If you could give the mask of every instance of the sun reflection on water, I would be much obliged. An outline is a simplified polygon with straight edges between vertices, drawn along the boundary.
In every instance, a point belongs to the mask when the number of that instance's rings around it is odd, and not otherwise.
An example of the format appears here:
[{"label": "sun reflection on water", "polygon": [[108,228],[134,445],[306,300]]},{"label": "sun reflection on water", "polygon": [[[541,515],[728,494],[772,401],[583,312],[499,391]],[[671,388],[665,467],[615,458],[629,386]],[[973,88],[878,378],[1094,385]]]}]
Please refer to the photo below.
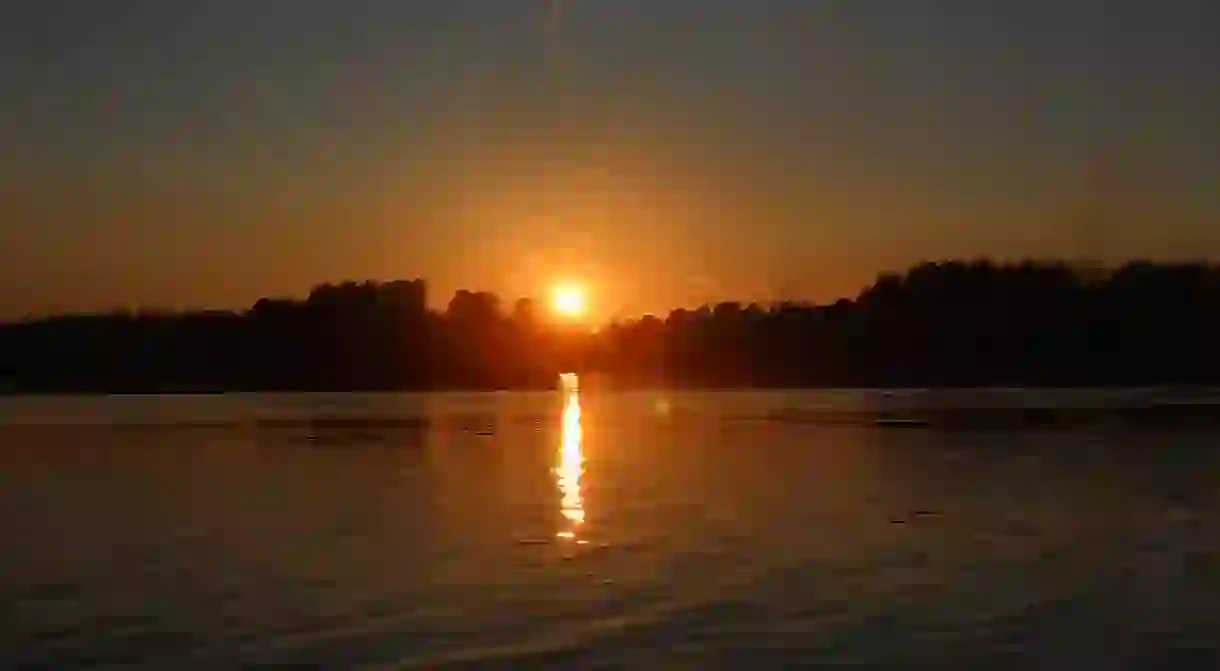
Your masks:
[{"label": "sun reflection on water", "polygon": [[557,466],[555,470],[559,490],[561,495],[560,510],[567,523],[564,528],[557,532],[558,537],[576,539],[578,528],[586,521],[581,489],[583,468],[581,411],[578,384],[575,374],[563,374],[561,380],[565,400],[562,414],[561,439]]}]

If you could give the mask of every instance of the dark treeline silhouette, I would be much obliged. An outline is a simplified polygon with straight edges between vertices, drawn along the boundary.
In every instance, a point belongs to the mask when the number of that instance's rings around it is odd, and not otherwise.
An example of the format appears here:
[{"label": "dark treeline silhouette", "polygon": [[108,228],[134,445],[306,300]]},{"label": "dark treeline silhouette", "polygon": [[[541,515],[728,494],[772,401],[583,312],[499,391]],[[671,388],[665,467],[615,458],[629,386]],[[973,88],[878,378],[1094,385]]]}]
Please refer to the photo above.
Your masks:
[{"label": "dark treeline silhouette", "polygon": [[883,275],[853,299],[826,305],[783,303],[764,307],[727,302],[612,324],[593,334],[562,326],[525,298],[507,309],[490,293],[458,291],[443,312],[427,310],[423,280],[320,285],[303,300],[262,298],[245,312],[121,313],[51,317],[0,326],[0,389],[15,393],[261,390],[341,390],[551,388],[561,371],[601,372],[622,384],[716,387],[843,386],[895,387],[1207,385],[1220,383],[1220,265],[1136,262],[1106,273],[1082,273],[1065,263],[1031,262],[1004,265],[978,261],[921,264],[902,274]]}]

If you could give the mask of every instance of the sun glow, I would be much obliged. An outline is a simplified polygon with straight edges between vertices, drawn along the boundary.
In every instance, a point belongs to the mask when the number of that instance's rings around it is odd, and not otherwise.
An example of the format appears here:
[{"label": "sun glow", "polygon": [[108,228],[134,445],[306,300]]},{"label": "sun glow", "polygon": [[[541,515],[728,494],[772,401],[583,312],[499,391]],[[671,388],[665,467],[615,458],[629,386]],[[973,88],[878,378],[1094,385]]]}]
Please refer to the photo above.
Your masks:
[{"label": "sun glow", "polygon": [[572,284],[565,284],[555,288],[553,295],[553,307],[556,312],[564,317],[574,318],[584,316],[586,309],[586,300],[585,293],[582,287]]}]

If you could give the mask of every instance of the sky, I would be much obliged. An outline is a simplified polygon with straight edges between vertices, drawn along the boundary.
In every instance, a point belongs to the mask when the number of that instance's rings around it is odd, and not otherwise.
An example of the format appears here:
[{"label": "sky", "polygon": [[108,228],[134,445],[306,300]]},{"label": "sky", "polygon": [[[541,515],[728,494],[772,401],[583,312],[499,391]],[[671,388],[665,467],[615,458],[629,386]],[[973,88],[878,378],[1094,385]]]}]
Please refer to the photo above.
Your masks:
[{"label": "sky", "polygon": [[598,318],[654,312],[716,300],[832,299],[853,295],[879,272],[927,259],[1053,257],[1116,261],[1132,257],[1220,259],[1220,4],[1213,1],[1107,2],[1100,0],[334,0],[9,0],[0,32],[0,317],[124,307],[242,308],[263,296],[301,296],[320,281],[425,277],[438,307],[459,287],[492,290],[509,302],[567,280],[586,284]]}]

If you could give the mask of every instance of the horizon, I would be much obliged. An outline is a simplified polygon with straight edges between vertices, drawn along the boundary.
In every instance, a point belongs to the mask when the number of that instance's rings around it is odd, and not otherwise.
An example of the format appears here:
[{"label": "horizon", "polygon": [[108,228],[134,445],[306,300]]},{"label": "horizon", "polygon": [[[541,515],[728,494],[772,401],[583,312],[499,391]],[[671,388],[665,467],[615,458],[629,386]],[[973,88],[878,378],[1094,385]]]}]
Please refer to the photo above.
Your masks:
[{"label": "horizon", "polygon": [[582,289],[573,285],[558,286],[552,305],[515,303],[510,313],[493,293],[458,291],[444,312],[427,311],[424,280],[382,284],[354,282],[313,287],[305,300],[261,300],[248,311],[209,313],[126,313],[0,325],[0,393],[263,391],[333,391],[425,389],[531,389],[554,386],[557,373],[610,373],[625,385],[664,383],[708,387],[861,386],[874,387],[1214,385],[1220,378],[1220,360],[1212,355],[1220,332],[1220,265],[1132,263],[1105,274],[1063,263],[997,263],[977,262],[922,263],[901,274],[885,274],[855,298],[826,305],[780,303],[755,309],[728,301],[618,321],[601,330],[584,320]]},{"label": "horizon", "polygon": [[[1026,264],[1042,267],[1064,267],[1080,280],[1087,282],[1109,277],[1127,267],[1149,264],[1160,268],[1175,267],[1202,267],[1220,272],[1220,261],[1199,257],[1161,261],[1149,258],[1132,258],[1116,262],[1054,258],[1030,258],[1000,259],[977,257],[952,259],[922,260],[902,268],[882,269],[853,292],[821,300],[798,296],[778,296],[755,301],[729,296],[711,297],[702,303],[671,306],[658,310],[626,314],[612,314],[602,317],[595,304],[584,306],[577,314],[567,314],[544,296],[505,296],[484,288],[460,287],[447,295],[437,295],[427,277],[405,277],[385,279],[353,278],[313,282],[295,292],[255,297],[243,304],[226,306],[188,306],[120,305],[94,310],[26,314],[13,317],[0,317],[0,325],[25,323],[64,318],[110,316],[167,316],[210,313],[247,314],[262,300],[306,303],[311,292],[317,288],[372,284],[382,288],[401,282],[423,282],[425,289],[424,310],[443,316],[449,312],[451,299],[459,293],[490,294],[496,301],[498,314],[511,317],[517,303],[528,300],[553,325],[569,324],[589,328],[594,333],[618,323],[637,321],[649,317],[664,318],[678,311],[693,312],[723,304],[736,305],[744,309],[758,308],[768,312],[786,305],[807,308],[826,308],[840,301],[854,302],[880,279],[889,276],[905,277],[912,270],[924,266],[988,264],[997,269],[1011,268]],[[573,285],[564,280],[548,288],[554,300],[554,292],[571,289]],[[596,300],[584,295],[584,286],[577,286],[583,300]]]}]

